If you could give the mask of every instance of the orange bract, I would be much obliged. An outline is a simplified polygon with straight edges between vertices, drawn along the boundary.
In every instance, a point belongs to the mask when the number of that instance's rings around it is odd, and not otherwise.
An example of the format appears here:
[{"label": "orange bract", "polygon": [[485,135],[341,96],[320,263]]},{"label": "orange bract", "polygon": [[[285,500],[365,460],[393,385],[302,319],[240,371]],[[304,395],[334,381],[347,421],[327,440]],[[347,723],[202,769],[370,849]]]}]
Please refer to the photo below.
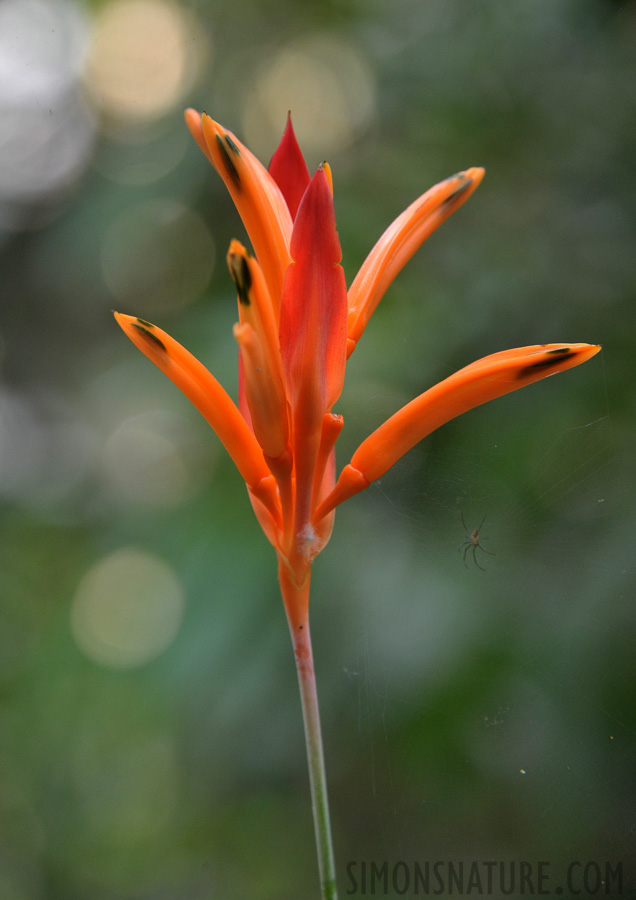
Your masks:
[{"label": "orange bract", "polygon": [[349,356],[386,290],[402,268],[427,237],[470,197],[482,180],[486,170],[482,168],[473,168],[455,175],[432,188],[410,205],[387,229],[376,244],[358,272],[349,290]]},{"label": "orange bract", "polygon": [[335,444],[344,421],[331,410],[342,390],[346,360],[356,345],[388,286],[425,239],[473,193],[485,175],[482,168],[467,169],[431,188],[403,212],[380,238],[346,292],[334,211],[332,176],[326,163],[310,178],[289,120],[269,173],[236,137],[206,115],[188,109],[185,119],[196,141],[222,177],[238,209],[255,252],[254,257],[236,240],[229,245],[228,266],[237,288],[239,320],[233,331],[241,352],[238,407],[207,369],[161,329],[134,317],[116,314],[117,321],[133,342],[182,390],[212,425],[245,480],[257,518],[279,557],[279,576],[290,623],[299,628],[305,620],[311,563],[330,538],[335,507],[377,479],[420,440],[450,419],[492,399],[587,360],[601,348],[581,343],[535,345],[496,353],[468,365],[411,401],[364,440],[336,481]]}]

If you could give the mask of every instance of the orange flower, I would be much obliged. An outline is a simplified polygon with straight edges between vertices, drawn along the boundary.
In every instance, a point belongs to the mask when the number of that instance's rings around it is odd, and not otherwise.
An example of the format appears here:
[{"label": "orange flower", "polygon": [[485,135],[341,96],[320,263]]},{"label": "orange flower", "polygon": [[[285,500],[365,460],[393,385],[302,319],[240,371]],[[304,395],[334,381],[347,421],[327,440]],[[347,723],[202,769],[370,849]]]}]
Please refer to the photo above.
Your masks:
[{"label": "orange flower", "polygon": [[233,329],[239,348],[239,394],[238,407],[208,370],[165,332],[144,320],[115,313],[118,323],[133,342],[183,391],[213,427],[244,479],[258,520],[278,555],[280,580],[291,629],[306,622],[311,563],[330,538],[335,507],[379,478],[416,443],[445,422],[482,403],[587,360],[601,348],[587,344],[546,344],[499,352],[472,363],[411,401],[364,440],[336,480],[335,445],[344,420],[332,411],[343,387],[346,362],[388,286],[424,240],[475,191],[485,172],[479,167],[458,173],[429,190],[404,211],[378,240],[347,292],[334,213],[331,171],[324,163],[311,178],[289,122],[268,171],[234,135],[205,115],[188,109],[185,120],[200,147],[225,182],[247,230],[255,255],[233,240],[226,259],[238,293],[238,322]]}]

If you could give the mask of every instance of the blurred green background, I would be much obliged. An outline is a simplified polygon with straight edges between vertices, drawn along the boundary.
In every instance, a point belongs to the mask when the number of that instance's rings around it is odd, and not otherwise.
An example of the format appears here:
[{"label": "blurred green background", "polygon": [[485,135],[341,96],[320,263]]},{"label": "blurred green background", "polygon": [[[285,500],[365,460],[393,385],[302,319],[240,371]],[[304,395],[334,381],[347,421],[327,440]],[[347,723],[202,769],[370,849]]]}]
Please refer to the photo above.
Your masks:
[{"label": "blurred green background", "polygon": [[[494,351],[538,342],[589,341],[605,347],[590,363],[468,413],[431,436],[373,487],[338,510],[333,541],[314,565],[312,618],[341,894],[353,888],[345,869],[349,861],[550,860],[554,887],[569,860],[624,861],[624,895],[634,897],[635,599],[634,174],[636,155],[636,3],[604,0],[328,0],[235,0],[174,4],[165,0],[0,0],[0,518],[0,900],[169,900],[173,898],[293,900],[318,896],[301,718],[288,633],[276,584],[274,555],[256,524],[239,477],[202,418],[118,330],[110,309],[142,316],[165,328],[205,362],[234,395],[236,389],[235,294],[223,259],[230,239],[245,234],[223,186],[190,137],[181,119],[184,106],[206,109],[268,161],[290,109],[311,170],[327,157],[334,171],[336,212],[349,282],[380,233],[419,193],[458,170],[484,164],[488,176],[474,197],[426,243],[385,297],[350,363],[338,411],[345,415],[339,462],[397,407],[461,366]],[[485,516],[483,570],[461,560],[462,512],[471,531]]]}]

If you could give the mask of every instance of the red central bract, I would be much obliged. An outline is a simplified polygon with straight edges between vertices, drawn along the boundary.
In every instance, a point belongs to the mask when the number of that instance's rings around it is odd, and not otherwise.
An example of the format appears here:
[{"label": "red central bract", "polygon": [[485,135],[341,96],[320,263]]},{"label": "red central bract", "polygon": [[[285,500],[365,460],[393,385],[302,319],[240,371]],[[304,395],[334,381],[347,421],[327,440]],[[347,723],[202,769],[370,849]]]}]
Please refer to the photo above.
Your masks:
[{"label": "red central bract", "polygon": [[288,400],[291,412],[292,448],[295,465],[295,531],[299,532],[310,524],[312,515],[312,497],[319,494],[321,485],[315,483],[324,416],[329,412],[341,393],[345,376],[348,307],[344,272],[340,265],[341,251],[336,229],[331,191],[324,170],[319,168],[307,187],[294,222],[290,248],[292,260],[286,271],[280,310],[280,346]]}]

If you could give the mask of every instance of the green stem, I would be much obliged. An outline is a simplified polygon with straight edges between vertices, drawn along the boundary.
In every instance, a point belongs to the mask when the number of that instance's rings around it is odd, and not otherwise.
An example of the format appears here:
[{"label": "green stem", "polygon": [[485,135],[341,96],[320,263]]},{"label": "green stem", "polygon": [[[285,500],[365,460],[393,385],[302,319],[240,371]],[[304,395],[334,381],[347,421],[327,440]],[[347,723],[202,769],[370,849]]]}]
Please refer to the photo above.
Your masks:
[{"label": "green stem", "polygon": [[313,814],[321,887],[321,900],[337,900],[334,859],[331,832],[326,779],[317,692],[309,626],[308,624],[292,636],[298,676],[303,715],[309,771]]},{"label": "green stem", "polygon": [[308,615],[310,573],[299,587],[286,565],[281,561],[279,568],[279,577],[293,644],[301,698],[309,772],[313,815],[321,888],[321,900],[337,900],[335,868],[328,802],[328,797],[318,701]]}]

